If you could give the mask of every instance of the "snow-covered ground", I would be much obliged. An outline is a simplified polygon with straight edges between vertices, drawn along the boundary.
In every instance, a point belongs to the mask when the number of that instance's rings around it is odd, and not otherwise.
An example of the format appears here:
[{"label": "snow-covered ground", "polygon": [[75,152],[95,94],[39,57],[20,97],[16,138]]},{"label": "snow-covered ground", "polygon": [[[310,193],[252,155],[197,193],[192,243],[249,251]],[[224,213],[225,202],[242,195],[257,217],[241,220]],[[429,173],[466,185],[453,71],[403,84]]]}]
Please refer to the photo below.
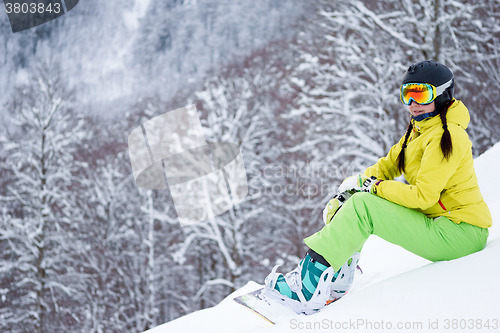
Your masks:
[{"label": "snow-covered ground", "polygon": [[360,263],[364,273],[356,276],[354,286],[347,296],[316,314],[308,316],[300,315],[283,318],[274,326],[232,300],[236,296],[260,288],[260,284],[251,282],[226,298],[217,306],[196,312],[151,329],[147,333],[188,333],[279,332],[317,332],[340,331],[373,332],[398,331],[405,332],[489,332],[500,331],[500,212],[500,190],[497,184],[496,171],[500,162],[500,142],[474,161],[480,187],[494,217],[487,246],[483,251],[452,261],[432,263],[372,235],[364,247]]}]

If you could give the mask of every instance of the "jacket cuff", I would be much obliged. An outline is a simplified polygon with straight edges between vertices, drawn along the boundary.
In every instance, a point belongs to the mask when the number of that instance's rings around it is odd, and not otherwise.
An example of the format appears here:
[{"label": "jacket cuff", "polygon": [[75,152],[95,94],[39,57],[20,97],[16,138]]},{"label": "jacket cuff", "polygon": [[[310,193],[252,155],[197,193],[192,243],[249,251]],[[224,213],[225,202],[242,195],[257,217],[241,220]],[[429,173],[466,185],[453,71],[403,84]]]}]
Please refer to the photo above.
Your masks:
[{"label": "jacket cuff", "polygon": [[378,195],[376,194],[379,192],[379,188],[380,184],[384,181],[382,180],[377,180],[373,185],[371,190],[372,194]]}]

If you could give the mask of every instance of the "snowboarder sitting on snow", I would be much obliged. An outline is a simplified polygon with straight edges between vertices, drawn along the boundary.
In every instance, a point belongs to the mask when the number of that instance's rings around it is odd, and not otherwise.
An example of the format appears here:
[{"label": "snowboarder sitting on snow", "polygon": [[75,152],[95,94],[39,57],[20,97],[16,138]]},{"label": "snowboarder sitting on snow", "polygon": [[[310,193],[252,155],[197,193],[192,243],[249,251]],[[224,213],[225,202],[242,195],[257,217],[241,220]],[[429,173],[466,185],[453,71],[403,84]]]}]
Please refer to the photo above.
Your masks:
[{"label": "snowboarder sitting on snow", "polygon": [[[390,152],[362,174],[346,178],[339,188],[338,193],[326,206],[323,216],[325,225],[320,231],[305,239],[305,243],[310,249],[296,269],[285,275],[276,273],[277,265],[265,280],[264,294],[290,307],[298,313],[310,314],[341,297],[349,290],[362,246],[370,235],[374,234],[415,254],[432,261],[452,260],[482,250],[487,242],[488,230],[492,223],[490,212],[480,192],[474,168],[470,142],[466,129],[470,119],[468,111],[464,104],[454,98],[454,75],[444,64],[431,60],[417,63],[409,67],[404,75],[400,92],[401,101],[407,106],[412,117],[406,133]],[[393,180],[403,173],[408,184]]]}]

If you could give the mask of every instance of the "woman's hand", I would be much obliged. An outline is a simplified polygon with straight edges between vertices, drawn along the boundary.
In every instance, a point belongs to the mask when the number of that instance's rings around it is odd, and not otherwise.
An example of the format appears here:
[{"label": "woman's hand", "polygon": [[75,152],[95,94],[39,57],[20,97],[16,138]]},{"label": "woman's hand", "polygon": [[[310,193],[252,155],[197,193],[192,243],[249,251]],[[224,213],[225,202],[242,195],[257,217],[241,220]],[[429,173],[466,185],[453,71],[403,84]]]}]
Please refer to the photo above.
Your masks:
[{"label": "woman's hand", "polygon": [[327,204],[323,211],[323,221],[325,225],[329,223],[340,207],[354,194],[354,191],[345,191],[334,196]]},{"label": "woman's hand", "polygon": [[346,178],[340,186],[339,185],[338,192],[341,193],[347,191],[366,192],[373,193],[373,185],[379,181],[376,177],[373,176],[369,177],[363,174],[359,174]]}]

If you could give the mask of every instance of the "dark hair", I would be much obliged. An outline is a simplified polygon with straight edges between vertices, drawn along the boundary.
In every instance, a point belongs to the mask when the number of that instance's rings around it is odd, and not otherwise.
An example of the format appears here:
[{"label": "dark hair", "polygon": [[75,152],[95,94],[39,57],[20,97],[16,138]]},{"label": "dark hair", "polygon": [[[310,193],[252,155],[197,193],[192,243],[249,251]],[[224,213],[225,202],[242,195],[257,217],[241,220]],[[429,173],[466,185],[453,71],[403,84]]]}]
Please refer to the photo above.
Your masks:
[{"label": "dark hair", "polygon": [[439,114],[442,122],[442,127],[444,131],[441,138],[440,144],[442,153],[443,153],[443,157],[448,160],[449,160],[450,157],[452,153],[453,148],[451,139],[451,135],[448,129],[446,117],[447,112],[449,108],[453,103],[452,99],[449,102],[444,105]]},{"label": "dark hair", "polygon": [[[453,149],[450,132],[449,133],[446,116],[449,107],[453,104],[453,100],[449,100],[442,106],[439,114],[442,123],[442,127],[444,131],[441,138],[440,147],[443,154],[443,158],[448,159],[450,158]],[[404,141],[402,147],[397,159],[397,167],[400,172],[404,172],[405,156],[405,152],[410,134],[413,129],[413,125],[411,121],[410,122],[406,132]]]},{"label": "dark hair", "polygon": [[413,125],[411,121],[410,122],[407,129],[401,151],[400,152],[397,159],[398,170],[401,172],[404,172],[405,156],[405,152],[407,145],[408,139],[410,135],[413,128]]}]

